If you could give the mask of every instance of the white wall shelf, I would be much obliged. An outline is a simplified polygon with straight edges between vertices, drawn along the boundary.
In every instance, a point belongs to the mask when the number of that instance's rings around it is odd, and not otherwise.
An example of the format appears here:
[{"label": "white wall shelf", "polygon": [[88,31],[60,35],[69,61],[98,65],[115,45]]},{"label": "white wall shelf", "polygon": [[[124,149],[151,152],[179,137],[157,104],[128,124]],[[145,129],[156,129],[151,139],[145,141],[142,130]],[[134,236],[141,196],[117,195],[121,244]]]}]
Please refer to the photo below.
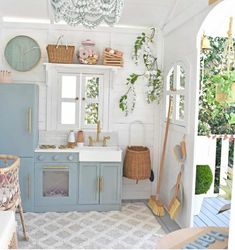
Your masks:
[{"label": "white wall shelf", "polygon": [[42,64],[48,69],[51,67],[61,67],[65,68],[82,69],[87,69],[106,70],[110,70],[114,72],[114,73],[118,71],[117,70],[121,69],[124,67],[116,66],[101,65],[95,64],[97,65],[78,64],[68,64],[52,63],[46,63]]}]

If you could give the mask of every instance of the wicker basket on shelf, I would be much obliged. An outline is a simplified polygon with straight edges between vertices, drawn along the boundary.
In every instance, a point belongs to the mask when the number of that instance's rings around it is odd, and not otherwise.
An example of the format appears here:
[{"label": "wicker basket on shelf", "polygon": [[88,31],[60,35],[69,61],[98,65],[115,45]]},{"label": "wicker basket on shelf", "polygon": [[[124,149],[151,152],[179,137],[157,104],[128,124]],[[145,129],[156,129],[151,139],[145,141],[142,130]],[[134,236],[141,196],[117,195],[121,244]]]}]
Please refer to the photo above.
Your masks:
[{"label": "wicker basket on shelf", "polygon": [[[150,151],[148,147],[142,146],[128,146],[126,150],[126,152],[124,162],[123,176],[137,181],[142,180],[149,179],[151,175],[151,164]],[[130,123],[129,134],[129,144],[131,141],[131,128],[133,124],[139,124],[143,126],[144,130],[143,134],[143,138],[145,138],[145,129],[143,123],[139,121],[136,121],[131,124]]]},{"label": "wicker basket on shelf", "polygon": [[75,46],[63,45],[59,45],[59,43],[61,40],[63,36],[60,36],[58,39],[56,44],[49,44],[47,47],[48,61],[51,63],[60,63],[69,64],[73,63],[73,59],[75,48]]}]

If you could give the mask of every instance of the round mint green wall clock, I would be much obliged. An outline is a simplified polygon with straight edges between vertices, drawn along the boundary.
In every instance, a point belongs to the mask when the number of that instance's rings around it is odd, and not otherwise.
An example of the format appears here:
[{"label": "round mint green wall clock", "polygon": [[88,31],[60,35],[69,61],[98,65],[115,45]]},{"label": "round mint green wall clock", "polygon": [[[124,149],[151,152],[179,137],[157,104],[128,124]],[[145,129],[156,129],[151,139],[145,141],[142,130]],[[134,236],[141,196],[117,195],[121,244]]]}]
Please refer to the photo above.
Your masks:
[{"label": "round mint green wall clock", "polygon": [[13,69],[17,71],[24,72],[28,71],[35,67],[39,62],[41,57],[41,51],[39,46],[37,42],[33,39],[27,36],[21,35],[22,36],[17,36],[13,38],[7,43],[4,54],[6,60],[11,67]]}]

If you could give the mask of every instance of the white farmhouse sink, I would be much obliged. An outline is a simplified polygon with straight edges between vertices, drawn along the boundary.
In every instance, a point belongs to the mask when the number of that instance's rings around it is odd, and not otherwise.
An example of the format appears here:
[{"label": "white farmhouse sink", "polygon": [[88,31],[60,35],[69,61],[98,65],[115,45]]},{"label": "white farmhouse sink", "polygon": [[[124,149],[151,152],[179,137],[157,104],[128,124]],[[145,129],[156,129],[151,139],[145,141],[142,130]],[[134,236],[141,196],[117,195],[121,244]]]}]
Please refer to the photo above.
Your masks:
[{"label": "white farmhouse sink", "polygon": [[82,147],[79,151],[79,161],[82,162],[121,162],[122,160],[122,151],[119,147],[115,146],[104,147],[98,146],[94,146],[88,147],[90,146],[84,146],[86,147]]}]

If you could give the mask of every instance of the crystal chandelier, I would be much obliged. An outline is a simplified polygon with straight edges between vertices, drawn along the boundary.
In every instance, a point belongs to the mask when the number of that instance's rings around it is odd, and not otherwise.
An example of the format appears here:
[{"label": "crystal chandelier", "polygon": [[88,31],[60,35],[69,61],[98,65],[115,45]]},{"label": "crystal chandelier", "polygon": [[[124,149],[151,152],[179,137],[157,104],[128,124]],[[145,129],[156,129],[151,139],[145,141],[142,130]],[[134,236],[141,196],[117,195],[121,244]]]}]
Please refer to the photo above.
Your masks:
[{"label": "crystal chandelier", "polygon": [[111,26],[119,21],[122,11],[124,3],[124,0],[51,0],[51,4],[54,11],[54,15],[56,23],[63,20],[68,24],[72,26],[76,25],[81,24],[88,28],[94,28],[104,22]]}]

